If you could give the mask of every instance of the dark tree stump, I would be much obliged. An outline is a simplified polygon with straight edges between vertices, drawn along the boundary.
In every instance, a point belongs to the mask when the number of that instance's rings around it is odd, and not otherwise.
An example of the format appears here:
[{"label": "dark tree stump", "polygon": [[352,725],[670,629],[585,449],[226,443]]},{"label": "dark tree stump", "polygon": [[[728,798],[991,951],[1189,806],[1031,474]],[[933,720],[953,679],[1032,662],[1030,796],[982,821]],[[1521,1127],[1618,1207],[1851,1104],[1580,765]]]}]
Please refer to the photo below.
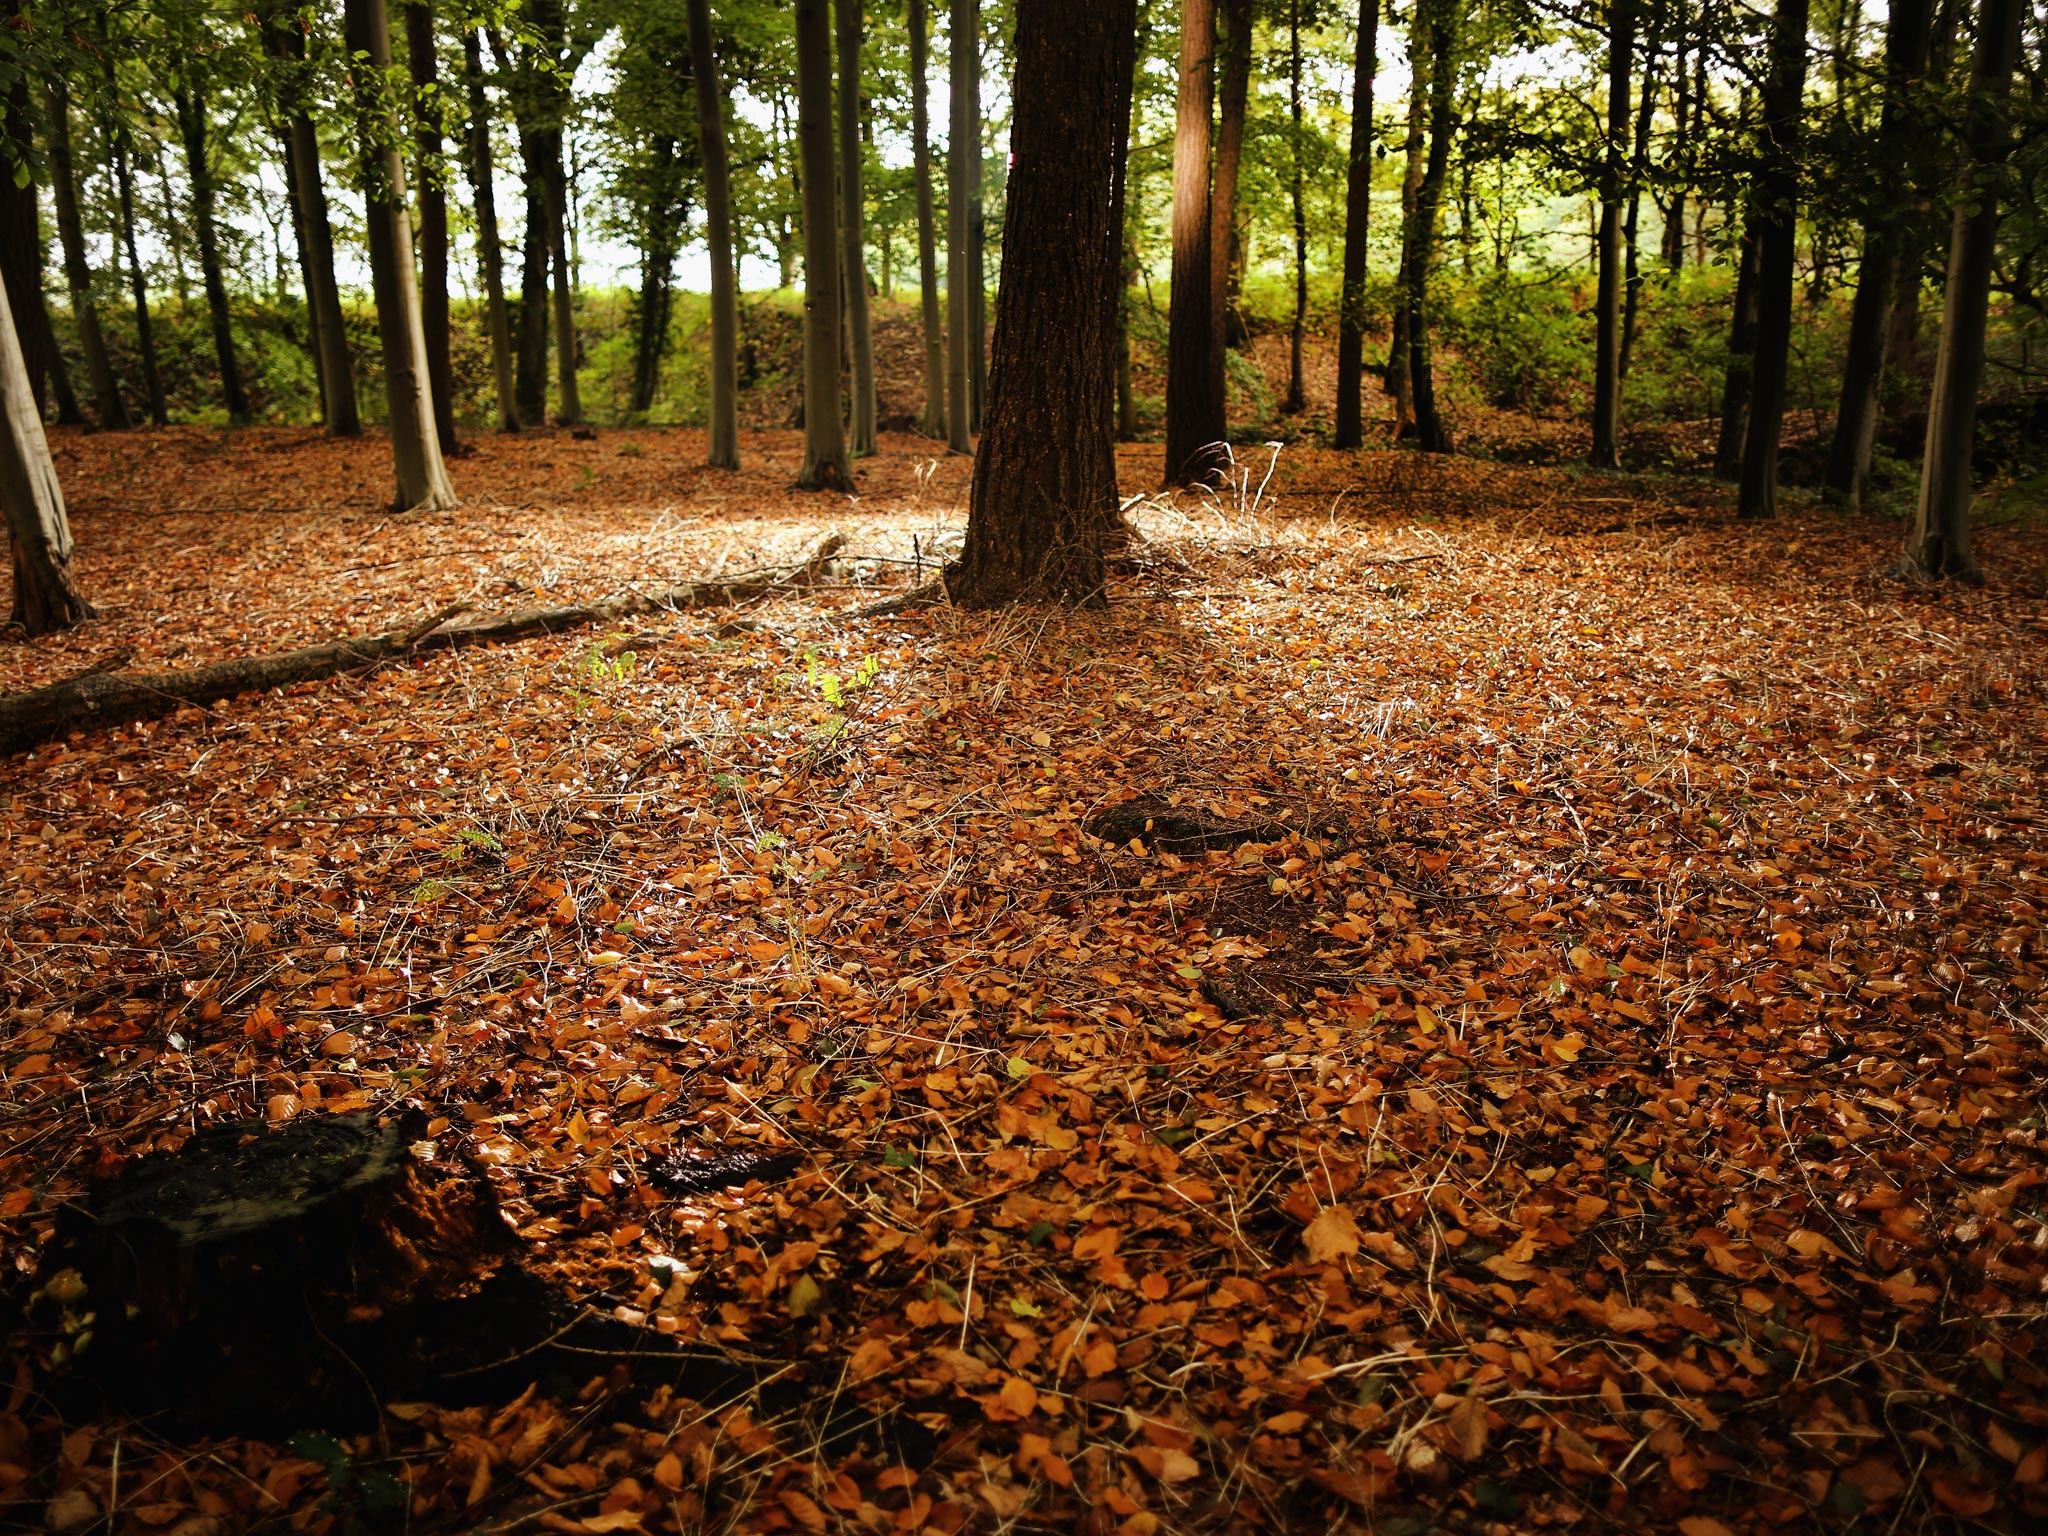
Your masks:
[{"label": "dark tree stump", "polygon": [[550,1327],[547,1294],[517,1265],[515,1241],[480,1170],[417,1141],[418,1127],[365,1115],[300,1120],[274,1132],[253,1121],[200,1132],[175,1156],[142,1160],[105,1185],[74,1219],[41,1295],[61,1308],[58,1356],[129,1412],[159,1412],[190,1426],[337,1424],[374,1415],[379,1401],[530,1346]]}]

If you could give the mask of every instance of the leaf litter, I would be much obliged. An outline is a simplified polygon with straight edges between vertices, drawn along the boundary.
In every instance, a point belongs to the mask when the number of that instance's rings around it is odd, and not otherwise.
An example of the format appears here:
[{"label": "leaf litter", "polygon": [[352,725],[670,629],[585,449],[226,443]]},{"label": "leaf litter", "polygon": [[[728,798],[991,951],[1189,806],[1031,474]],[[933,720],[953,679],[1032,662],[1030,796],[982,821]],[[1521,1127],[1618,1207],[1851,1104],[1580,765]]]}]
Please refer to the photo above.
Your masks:
[{"label": "leaf litter", "polygon": [[[1816,512],[1746,528],[1695,483],[1293,448],[1214,496],[1139,504],[1140,540],[1107,614],[842,616],[923,573],[959,526],[966,465],[892,437],[855,503],[790,495],[784,466],[707,476],[689,433],[484,443],[461,466],[469,510],[421,520],[383,515],[375,445],[174,432],[145,467],[120,437],[62,439],[99,626],[0,658],[15,689],[125,649],[151,667],[301,643],[515,590],[585,598],[789,558],[829,525],[850,538],[841,581],[751,607],[434,657],[57,743],[10,763],[0,869],[1,1262],[20,1303],[64,1205],[132,1160],[234,1119],[413,1109],[486,1168],[534,1269],[591,1309],[782,1385],[701,1403],[594,1366],[587,1385],[472,1405],[387,1404],[377,1434],[175,1442],[144,1421],[60,1418],[44,1389],[61,1329],[17,1331],[0,1450],[7,1518],[69,1530],[376,1529],[715,1530],[1673,1529],[1697,1536],[1801,1524],[2031,1528],[2048,1512],[2041,1128],[2044,545],[2023,528],[1987,531],[1991,589],[1958,595],[1889,582],[1891,526]],[[596,467],[573,483],[530,474],[576,453]],[[1130,449],[1126,489],[1150,488],[1157,454]]]}]

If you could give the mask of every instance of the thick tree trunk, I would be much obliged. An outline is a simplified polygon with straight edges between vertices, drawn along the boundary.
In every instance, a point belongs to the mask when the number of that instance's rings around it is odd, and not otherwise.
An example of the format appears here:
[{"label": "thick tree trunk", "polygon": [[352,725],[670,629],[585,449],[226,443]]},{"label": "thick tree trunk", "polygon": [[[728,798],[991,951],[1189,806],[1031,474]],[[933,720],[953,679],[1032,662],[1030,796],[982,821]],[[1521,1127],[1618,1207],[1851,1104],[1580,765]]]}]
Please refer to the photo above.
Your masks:
[{"label": "thick tree trunk", "polygon": [[[117,116],[110,129],[121,222],[121,237],[126,255],[137,328],[138,348],[151,420],[157,426],[167,425],[167,407],[147,296],[146,278],[140,260],[136,235],[135,203],[127,127]],[[106,66],[111,86],[112,66],[110,57]]]},{"label": "thick tree trunk", "polygon": [[1289,0],[1289,104],[1292,135],[1290,159],[1290,210],[1292,215],[1295,289],[1294,311],[1290,328],[1289,385],[1283,408],[1287,414],[1297,414],[1307,409],[1304,354],[1308,292],[1306,268],[1307,236],[1302,155],[1304,127],[1302,93],[1301,0]]},{"label": "thick tree trunk", "polygon": [[961,453],[972,453],[972,349],[969,337],[974,315],[972,299],[972,241],[973,187],[978,181],[979,124],[976,118],[971,83],[975,75],[979,30],[979,0],[952,0],[949,30],[948,241],[947,270],[947,424],[949,449]]},{"label": "thick tree trunk", "polygon": [[839,71],[838,134],[842,267],[847,306],[845,322],[849,334],[851,402],[848,448],[856,458],[878,453],[876,383],[865,252],[865,207],[861,129],[862,53],[864,42],[863,0],[834,0]]},{"label": "thick tree trunk", "polygon": [[[314,320],[310,296],[314,288],[314,278],[304,239],[305,217],[299,191],[299,176],[296,151],[288,123],[280,122],[274,128],[283,171],[287,217],[293,236],[295,263],[300,280],[307,322],[305,351],[313,370],[321,419],[324,424],[329,416],[327,379],[322,371],[318,328]],[[285,279],[281,263],[277,275],[277,299],[281,307],[286,301]]]},{"label": "thick tree trunk", "polygon": [[1172,259],[1167,370],[1165,480],[1168,485],[1202,484],[1222,463],[1226,435],[1225,404],[1212,369],[1212,272],[1211,161],[1216,31],[1215,0],[1185,0],[1181,11],[1173,168]]},{"label": "thick tree trunk", "polygon": [[850,493],[854,488],[839,397],[840,271],[834,168],[832,34],[826,0],[794,0],[798,103],[798,136],[802,169],[804,232],[804,408],[805,458],[797,484],[801,490],[832,489]]},{"label": "thick tree trunk", "polygon": [[326,431],[331,436],[352,437],[360,434],[361,424],[335,266],[332,224],[322,171],[319,136],[305,103],[306,39],[294,14],[269,28],[272,51],[286,72],[284,133],[289,147],[285,165],[292,184],[296,238],[299,246]]},{"label": "thick tree trunk", "polygon": [[1228,351],[1234,338],[1241,334],[1241,323],[1234,311],[1232,282],[1236,251],[1238,190],[1250,80],[1252,13],[1251,0],[1220,0],[1219,19],[1220,86],[1219,115],[1210,198],[1210,347],[1209,351],[1210,389],[1222,403],[1226,433],[1228,418]]},{"label": "thick tree trunk", "polygon": [[436,26],[431,0],[407,0],[405,11],[409,72],[416,93],[414,146],[419,224],[417,235],[422,325],[426,346],[426,368],[437,438],[444,458],[458,451],[453,405],[453,376],[450,352],[449,237],[446,197],[446,170],[442,160],[444,103],[439,88]]},{"label": "thick tree trunk", "polygon": [[465,33],[465,81],[468,105],[468,152],[479,258],[486,296],[486,324],[490,343],[500,432],[519,431],[520,415],[515,392],[509,313],[504,290],[503,255],[495,201],[493,158],[479,28],[473,26]]},{"label": "thick tree trunk", "polygon": [[189,82],[172,93],[188,167],[192,215],[224,403],[232,421],[246,421],[250,413],[232,337],[231,314],[219,249],[215,207],[216,191],[209,153],[206,101]]},{"label": "thick tree trunk", "polygon": [[0,512],[4,512],[12,549],[13,603],[9,622],[34,637],[71,628],[95,615],[69,572],[73,547],[64,502],[29,379],[5,285],[0,282]]},{"label": "thick tree trunk", "polygon": [[206,704],[241,693],[265,691],[428,652],[502,643],[610,623],[638,615],[733,605],[778,590],[811,584],[844,545],[843,536],[830,532],[813,545],[802,562],[752,572],[729,580],[696,582],[651,594],[588,604],[524,610],[493,616],[461,616],[452,608],[411,629],[330,641],[288,652],[236,658],[184,671],[152,673],[86,672],[30,692],[0,698],[0,752],[20,751],[79,728],[99,728],[168,715],[189,704]]},{"label": "thick tree trunk", "polygon": [[1622,223],[1626,193],[1627,138],[1633,77],[1636,16],[1636,0],[1608,0],[1606,130],[1601,174],[1596,311],[1596,346],[1591,463],[1600,468],[1619,468],[1620,382],[1623,281]]},{"label": "thick tree trunk", "polygon": [[1956,190],[1940,344],[1932,393],[1915,526],[1903,563],[1910,573],[1980,583],[1984,580],[1973,550],[1969,515],[1976,407],[1984,376],[1988,304],[1996,255],[1999,177],[2010,147],[2009,92],[2019,49],[2025,0],[1982,0],[1963,136],[1966,162]]},{"label": "thick tree trunk", "polygon": [[[1873,450],[1882,392],[1888,323],[1898,285],[1903,227],[1911,211],[1886,173],[1865,210],[1863,250],[1851,314],[1842,385],[1825,484],[1832,498],[1853,507],[1860,504]],[[1892,0],[1888,17],[1884,92],[1876,145],[1877,165],[1888,168],[1908,163],[1913,158],[1911,96],[1922,89],[1928,61],[1934,0]]]},{"label": "thick tree trunk", "polygon": [[550,250],[540,131],[521,128],[519,135],[524,176],[525,219],[522,242],[522,262],[516,376],[517,409],[522,422],[539,425],[546,422]]},{"label": "thick tree trunk", "polygon": [[384,0],[345,0],[345,36],[352,55],[367,56],[372,70],[357,72],[354,83],[363,178],[367,238],[382,353],[397,492],[395,504],[400,510],[439,510],[459,505],[439,449],[425,371],[425,347],[396,117],[386,93],[384,75],[391,66],[390,32]]},{"label": "thick tree trunk", "polygon": [[1394,307],[1384,391],[1395,399],[1397,439],[1413,427],[1413,404],[1411,384],[1410,302],[1407,293],[1417,201],[1426,166],[1429,72],[1423,9],[1418,1],[1412,12],[1408,49],[1411,76],[1403,180],[1401,188],[1401,220]]},{"label": "thick tree trunk", "polygon": [[1763,160],[1753,188],[1750,219],[1757,228],[1759,253],[1756,350],[1737,501],[1738,516],[1755,519],[1775,517],[1779,443],[1788,391],[1793,318],[1801,116],[1808,55],[1806,34],[1810,0],[1778,0],[1770,53],[1770,75],[1763,97]]},{"label": "thick tree trunk", "polygon": [[996,317],[989,409],[973,480],[969,526],[962,557],[945,573],[949,595],[961,606],[987,608],[1026,598],[1089,606],[1104,602],[1104,547],[1119,510],[1109,402],[1113,379],[1122,255],[1123,166],[1135,46],[1136,0],[1018,0],[1011,174]]},{"label": "thick tree trunk", "polygon": [[1430,64],[1430,133],[1426,168],[1417,193],[1408,281],[1403,286],[1408,299],[1409,372],[1415,430],[1420,448],[1428,453],[1452,453],[1452,437],[1441,418],[1434,391],[1429,290],[1451,137],[1454,130],[1453,105],[1456,65],[1454,54],[1460,0],[1417,0],[1427,17]]},{"label": "thick tree trunk", "polygon": [[931,438],[946,436],[944,337],[936,269],[936,235],[928,97],[929,14],[927,0],[909,0],[909,37],[915,196],[924,370],[924,406],[920,429]]},{"label": "thick tree trunk", "polygon": [[99,426],[111,430],[127,428],[131,423],[105,343],[92,290],[93,277],[87,257],[78,202],[73,160],[67,87],[59,82],[46,91],[47,145],[53,200],[74,322],[94,398]]},{"label": "thick tree trunk", "polygon": [[729,161],[723,111],[724,93],[717,68],[708,0],[687,0],[695,102],[706,205],[707,241],[711,272],[711,353],[709,364],[711,388],[707,462],[712,468],[739,469],[737,414],[737,279],[734,259]]},{"label": "thick tree trunk", "polygon": [[1758,289],[1760,270],[1760,245],[1756,228],[1747,227],[1741,239],[1737,281],[1732,302],[1728,362],[1725,377],[1714,466],[1715,477],[1731,481],[1738,478],[1751,398],[1758,317]]},{"label": "thick tree trunk", "polygon": [[[0,113],[4,118],[5,151],[0,154],[0,278],[4,278],[16,323],[16,339],[23,356],[26,378],[39,414],[44,404],[52,350],[52,337],[45,308],[42,265],[43,255],[38,186],[30,173],[34,163],[28,75],[15,68]],[[19,20],[23,13],[18,3],[14,13]]]},{"label": "thick tree trunk", "polygon": [[578,351],[574,312],[574,279],[567,242],[567,179],[564,158],[564,132],[559,125],[548,127],[542,135],[542,183],[548,252],[553,274],[553,313],[557,376],[557,422],[574,427],[584,422],[578,377]]},{"label": "thick tree trunk", "polygon": [[1374,159],[1373,95],[1376,70],[1380,0],[1360,0],[1357,34],[1348,161],[1343,262],[1340,297],[1337,390],[1334,429],[1335,447],[1352,450],[1363,445],[1364,289],[1367,266],[1371,181]]}]

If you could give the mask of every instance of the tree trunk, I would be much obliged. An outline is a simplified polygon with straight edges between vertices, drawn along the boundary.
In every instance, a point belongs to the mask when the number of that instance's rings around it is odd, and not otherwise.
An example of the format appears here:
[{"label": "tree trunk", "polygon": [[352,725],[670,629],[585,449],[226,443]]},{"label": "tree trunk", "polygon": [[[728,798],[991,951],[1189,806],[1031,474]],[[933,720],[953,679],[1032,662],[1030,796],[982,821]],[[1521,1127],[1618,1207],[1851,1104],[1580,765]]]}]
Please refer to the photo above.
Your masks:
[{"label": "tree trunk", "polygon": [[949,449],[961,453],[972,453],[972,352],[969,336],[975,310],[971,300],[973,184],[978,180],[979,128],[970,84],[974,76],[979,33],[978,0],[952,0],[949,30],[949,94],[947,312],[947,421]]},{"label": "tree trunk", "polygon": [[1210,391],[1222,402],[1226,436],[1228,416],[1228,377],[1227,354],[1233,339],[1242,332],[1233,307],[1232,281],[1236,248],[1237,196],[1243,146],[1251,64],[1252,0],[1220,0],[1219,23],[1220,81],[1219,116],[1210,199],[1210,344],[1209,349]]},{"label": "tree trunk", "polygon": [[450,353],[449,237],[442,144],[443,99],[439,90],[436,28],[431,0],[406,0],[405,9],[409,72],[415,91],[415,161],[419,226],[417,234],[422,322],[426,346],[426,368],[436,432],[443,457],[459,451],[453,411],[453,377]]},{"label": "tree trunk", "polygon": [[798,103],[798,139],[802,167],[804,240],[804,412],[805,458],[797,484],[801,490],[832,489],[850,493],[854,489],[839,395],[840,282],[838,225],[834,181],[833,86],[832,32],[826,0],[794,0]]},{"label": "tree trunk", "polygon": [[1728,362],[1724,385],[1714,466],[1716,478],[1733,481],[1739,477],[1743,442],[1746,434],[1751,395],[1758,314],[1758,283],[1760,271],[1760,245],[1755,227],[1745,228],[1741,241],[1737,282],[1733,297]]},{"label": "tree trunk", "polygon": [[1998,183],[2010,147],[2009,92],[2019,49],[2025,0],[1982,0],[1963,135],[1965,162],[1956,190],[1940,344],[1932,393],[1915,526],[1905,557],[1907,571],[1930,578],[1951,577],[1978,585],[1984,580],[1973,550],[1970,523],[1971,475],[1976,407],[1984,376],[1988,303],[1996,255]]},{"label": "tree trunk", "polygon": [[1636,0],[1608,0],[1606,127],[1601,173],[1596,312],[1596,346],[1591,463],[1602,468],[1619,468],[1620,384],[1623,279],[1622,222],[1626,193],[1625,172],[1634,60]]},{"label": "tree trunk", "polygon": [[1434,393],[1430,330],[1429,289],[1453,123],[1453,95],[1456,71],[1454,55],[1459,0],[1418,0],[1419,8],[1427,14],[1430,58],[1430,138],[1425,172],[1418,189],[1407,283],[1409,370],[1415,428],[1420,448],[1429,453],[1452,453],[1452,437],[1442,421]]},{"label": "tree trunk", "polygon": [[909,0],[909,36],[915,195],[924,369],[924,406],[920,428],[930,438],[946,436],[944,343],[936,267],[936,240],[928,100],[929,18],[927,0]]},{"label": "tree trunk", "polygon": [[369,71],[356,70],[354,81],[368,246],[384,369],[397,492],[395,504],[399,510],[441,510],[459,505],[438,446],[424,364],[425,344],[413,263],[411,232],[396,115],[385,92],[385,75],[392,65],[386,0],[345,0],[345,37],[352,56],[369,58]]},{"label": "tree trunk", "polygon": [[1624,262],[1624,299],[1618,372],[1619,383],[1624,386],[1630,373],[1637,330],[1643,280],[1640,265],[1639,222],[1657,95],[1657,79],[1662,47],[1660,10],[1652,9],[1653,23],[1647,40],[1628,171],[1627,206],[1623,232]]},{"label": "tree trunk", "polygon": [[1357,32],[1347,179],[1343,265],[1340,298],[1338,366],[1334,443],[1340,450],[1362,447],[1363,410],[1364,288],[1367,266],[1371,181],[1374,161],[1373,92],[1376,70],[1380,0],[1361,0]]},{"label": "tree trunk", "polygon": [[[628,410],[640,421],[651,411],[659,387],[661,366],[666,354],[672,317],[675,263],[679,237],[665,210],[656,202],[650,202],[639,238],[642,280],[636,316],[633,373]],[[651,146],[650,182],[656,187],[674,179],[680,154],[677,140],[671,135],[655,134]]]},{"label": "tree trunk", "polygon": [[553,273],[553,314],[557,372],[558,424],[573,426],[583,423],[577,368],[577,339],[574,314],[574,275],[570,266],[567,239],[567,180],[563,154],[565,133],[559,125],[551,125],[541,135],[542,183],[548,252]]},{"label": "tree trunk", "polygon": [[1779,443],[1788,390],[1795,276],[1800,133],[1808,53],[1806,34],[1810,0],[1778,0],[1770,52],[1770,74],[1763,97],[1763,160],[1752,190],[1750,221],[1757,227],[1759,252],[1756,349],[1737,501],[1738,516],[1755,519],[1775,517]]},{"label": "tree trunk", "polygon": [[968,141],[969,235],[969,432],[979,436],[988,386],[986,236],[981,95],[980,11],[977,4],[975,29],[969,56],[967,103],[971,130]]},{"label": "tree trunk", "polygon": [[[1885,364],[1886,330],[1898,285],[1903,226],[1911,210],[1887,175],[1873,191],[1864,216],[1864,238],[1857,286],[1852,306],[1842,385],[1825,484],[1831,497],[1849,506],[1860,506],[1877,429]],[[1909,163],[1914,155],[1911,97],[1923,89],[1931,38],[1933,0],[1892,0],[1889,10],[1883,95],[1876,145],[1876,164],[1888,169]]]},{"label": "tree trunk", "polygon": [[1304,354],[1308,289],[1306,270],[1307,234],[1301,149],[1304,135],[1302,93],[1302,55],[1300,38],[1301,0],[1291,0],[1288,15],[1289,37],[1289,102],[1292,137],[1290,159],[1290,209],[1292,216],[1294,244],[1295,305],[1290,332],[1289,385],[1283,408],[1286,414],[1298,414],[1306,409]]},{"label": "tree trunk", "polygon": [[[16,339],[23,356],[25,375],[38,412],[43,408],[52,347],[44,301],[42,265],[43,252],[38,189],[31,172],[34,161],[28,74],[16,68],[0,112],[4,116],[5,152],[0,155],[0,275],[4,275],[17,325]],[[13,14],[25,26],[19,2]]]},{"label": "tree trunk", "polygon": [[845,322],[850,335],[851,398],[849,448],[854,457],[871,456],[878,452],[875,369],[865,255],[865,211],[861,132],[862,51],[864,42],[863,0],[834,0],[839,70],[838,131],[842,265],[847,306]]},{"label": "tree trunk", "polygon": [[188,83],[172,91],[191,182],[191,210],[225,407],[232,421],[245,422],[250,414],[233,343],[229,303],[220,256],[215,211],[215,185],[209,157],[206,102]]},{"label": "tree trunk", "polygon": [[[304,237],[305,216],[299,191],[299,174],[296,151],[288,122],[278,122],[274,127],[285,186],[287,219],[293,234],[293,246],[307,323],[305,351],[314,374],[320,416],[324,425],[330,414],[327,380],[322,370],[318,328],[313,318],[311,298],[315,283]],[[277,301],[281,308],[287,300],[286,280],[282,264],[282,235],[273,235],[278,244]]]},{"label": "tree trunk", "polygon": [[475,204],[478,252],[485,290],[487,330],[489,334],[500,432],[518,432],[521,418],[515,394],[509,314],[504,291],[503,256],[495,202],[493,159],[479,29],[473,25],[465,34],[465,79],[469,112],[468,139],[470,178]]},{"label": "tree trunk", "polygon": [[[147,286],[137,247],[134,190],[127,128],[116,106],[109,134],[112,144],[121,220],[121,235],[126,255],[137,328],[138,348],[151,420],[156,427],[167,425],[167,407],[147,297]],[[106,64],[110,88],[112,83],[112,63],[110,55]]]},{"label": "tree trunk", "polygon": [[73,548],[64,502],[29,379],[5,285],[0,282],[0,511],[4,511],[12,548],[13,600],[10,622],[32,637],[69,629],[95,615],[70,574],[69,563]]},{"label": "tree trunk", "polygon": [[1167,370],[1165,479],[1168,485],[1202,484],[1220,467],[1226,435],[1225,407],[1211,363],[1213,317],[1212,286],[1211,150],[1216,32],[1215,0],[1184,0],[1181,12],[1173,167],[1172,259]]},{"label": "tree trunk", "polygon": [[306,105],[306,40],[295,12],[274,23],[268,30],[272,53],[285,73],[284,98],[287,175],[292,185],[295,220],[326,430],[330,436],[355,437],[361,430],[354,376],[335,270],[331,217],[322,174],[319,136]]},{"label": "tree trunk", "polygon": [[1136,0],[1018,0],[1012,162],[996,317],[989,409],[971,492],[969,528],[960,560],[945,573],[949,595],[963,607],[988,608],[1027,598],[1093,607],[1104,602],[1104,544],[1118,517],[1118,490],[1110,412],[1122,257],[1123,166],[1135,48]]},{"label": "tree trunk", "polygon": [[1688,72],[1688,34],[1684,0],[1671,0],[1674,38],[1674,68],[1672,92],[1672,133],[1666,159],[1677,175],[1665,213],[1660,243],[1660,255],[1670,275],[1678,273],[1683,268],[1687,203],[1684,178],[1690,173],[1690,136],[1693,108]]},{"label": "tree trunk", "polygon": [[707,465],[736,471],[740,466],[737,436],[737,283],[733,249],[729,162],[723,114],[724,93],[717,70],[708,0],[688,0],[688,19],[700,154],[704,178],[708,251],[711,269],[711,353],[709,364],[711,386]]},{"label": "tree trunk", "polygon": [[540,130],[521,127],[519,134],[524,176],[525,219],[522,241],[522,262],[516,378],[517,409],[522,422],[540,425],[546,422],[550,250]]},{"label": "tree trunk", "polygon": [[1413,425],[1413,407],[1410,370],[1411,346],[1409,338],[1410,308],[1406,288],[1411,269],[1411,246],[1415,230],[1415,212],[1426,163],[1429,72],[1425,62],[1427,53],[1423,8],[1418,0],[1412,13],[1408,51],[1411,75],[1403,183],[1401,189],[1401,217],[1395,300],[1384,389],[1395,401],[1397,439]]},{"label": "tree trunk", "polygon": [[92,273],[88,262],[77,196],[69,117],[68,88],[59,82],[46,91],[47,145],[53,200],[74,322],[94,397],[99,426],[108,430],[123,429],[131,424],[105,344],[92,291]]}]

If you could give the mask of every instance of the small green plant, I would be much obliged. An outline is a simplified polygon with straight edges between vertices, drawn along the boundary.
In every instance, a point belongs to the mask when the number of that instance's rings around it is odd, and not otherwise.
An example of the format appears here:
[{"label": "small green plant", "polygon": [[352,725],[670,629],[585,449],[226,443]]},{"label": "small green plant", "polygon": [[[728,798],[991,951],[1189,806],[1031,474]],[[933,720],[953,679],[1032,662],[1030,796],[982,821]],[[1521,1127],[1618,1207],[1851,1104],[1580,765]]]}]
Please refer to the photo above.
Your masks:
[{"label": "small green plant", "polygon": [[326,1474],[328,1490],[317,1508],[334,1520],[333,1530],[345,1536],[368,1536],[393,1529],[403,1516],[409,1503],[407,1487],[388,1473],[363,1470],[354,1456],[335,1439],[317,1432],[305,1432],[292,1436],[286,1444],[295,1454],[320,1466]]},{"label": "small green plant", "polygon": [[632,649],[608,650],[606,644],[615,642],[601,642],[590,649],[585,658],[583,672],[594,682],[601,685],[615,685],[625,682],[633,676],[638,663],[638,656]]}]

